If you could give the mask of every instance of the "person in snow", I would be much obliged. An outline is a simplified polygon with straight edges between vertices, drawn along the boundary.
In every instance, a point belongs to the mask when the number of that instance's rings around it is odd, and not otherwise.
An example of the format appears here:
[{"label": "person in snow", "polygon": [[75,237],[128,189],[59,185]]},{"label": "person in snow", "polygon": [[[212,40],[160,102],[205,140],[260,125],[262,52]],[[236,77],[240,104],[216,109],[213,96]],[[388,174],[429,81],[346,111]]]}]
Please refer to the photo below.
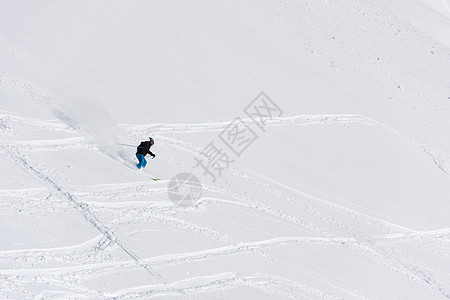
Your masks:
[{"label": "person in snow", "polygon": [[145,156],[148,154],[152,156],[153,159],[156,156],[150,151],[150,147],[154,145],[154,140],[150,136],[149,141],[142,141],[140,144],[137,148],[136,156],[139,161],[139,163],[137,165],[138,169],[145,168],[145,167],[147,163]]}]

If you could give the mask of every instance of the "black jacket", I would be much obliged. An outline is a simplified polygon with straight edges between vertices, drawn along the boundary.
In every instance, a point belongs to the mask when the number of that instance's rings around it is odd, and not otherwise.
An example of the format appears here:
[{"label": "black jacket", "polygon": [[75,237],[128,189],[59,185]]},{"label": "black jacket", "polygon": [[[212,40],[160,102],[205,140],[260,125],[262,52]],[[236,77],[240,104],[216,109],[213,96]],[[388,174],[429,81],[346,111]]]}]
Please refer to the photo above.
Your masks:
[{"label": "black jacket", "polygon": [[151,156],[155,156],[154,155],[150,150],[151,145],[149,141],[144,141],[137,147],[137,151],[136,154],[140,154],[146,156],[144,155],[150,154]]}]

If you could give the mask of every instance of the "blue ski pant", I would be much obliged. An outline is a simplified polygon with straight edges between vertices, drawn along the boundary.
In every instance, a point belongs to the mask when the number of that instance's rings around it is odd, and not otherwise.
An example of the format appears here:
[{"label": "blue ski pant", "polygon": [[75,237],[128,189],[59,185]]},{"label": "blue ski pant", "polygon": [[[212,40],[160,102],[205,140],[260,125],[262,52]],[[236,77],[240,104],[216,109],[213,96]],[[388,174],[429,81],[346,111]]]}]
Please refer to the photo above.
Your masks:
[{"label": "blue ski pant", "polygon": [[139,164],[138,162],[137,166],[139,169],[144,168],[145,168],[145,167],[147,163],[146,159],[145,159],[144,155],[140,154],[136,154],[136,156],[139,161]]}]

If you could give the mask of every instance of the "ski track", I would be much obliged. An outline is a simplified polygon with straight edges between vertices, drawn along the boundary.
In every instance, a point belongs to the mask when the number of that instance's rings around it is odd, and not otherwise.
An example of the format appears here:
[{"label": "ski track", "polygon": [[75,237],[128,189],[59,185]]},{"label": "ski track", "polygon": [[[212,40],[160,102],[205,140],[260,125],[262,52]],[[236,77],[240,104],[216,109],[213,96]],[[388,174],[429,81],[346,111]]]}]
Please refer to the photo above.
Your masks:
[{"label": "ski track", "polygon": [[[364,125],[377,127],[395,136],[401,140],[410,144],[417,148],[428,156],[437,167],[443,172],[450,176],[450,160],[424,142],[416,138],[412,138],[385,124],[369,117],[359,114],[318,114],[314,115],[300,115],[288,117],[283,117],[273,118],[266,121],[265,126],[271,127],[276,126],[306,126],[315,125],[348,124],[355,123]],[[137,139],[141,136],[154,135],[158,135],[158,138],[163,137],[163,133],[189,133],[206,132],[223,131],[232,121],[224,122],[195,123],[189,124],[177,124],[165,123],[142,125],[135,125],[133,126],[125,124],[122,125],[128,130],[129,134]],[[245,118],[241,120],[248,126],[257,126],[251,118]]]},{"label": "ski track", "polygon": [[[303,220],[299,218],[274,209],[259,202],[254,201],[250,202],[236,201],[221,198],[203,197],[191,208],[199,207],[208,203],[219,203],[236,206],[239,206],[245,209],[255,210],[287,221],[297,225],[302,229],[306,229],[312,232],[322,234],[329,234],[313,224],[313,223]],[[450,238],[450,228],[445,228],[429,231],[419,231],[407,230],[407,233],[402,232],[390,233],[383,235],[371,236],[377,243],[386,244],[400,242],[405,242],[416,241],[426,237],[433,239],[435,241],[444,240]],[[386,221],[380,220],[384,223]]]},{"label": "ski track", "polygon": [[[241,275],[234,273],[219,273],[217,274],[199,277],[194,277],[177,281],[168,285],[168,289],[164,290],[161,285],[152,285],[140,286],[129,289],[121,290],[114,293],[108,294],[108,297],[113,297],[119,299],[150,298],[164,296],[193,296],[202,293],[235,288],[244,286],[257,289],[274,296],[293,299],[314,297],[322,299],[340,299],[340,297],[321,291],[312,287],[283,277],[260,273],[247,275]],[[356,294],[344,290],[344,292],[352,296],[356,296]],[[202,282],[198,284],[192,284],[196,281]],[[359,296],[354,299],[365,299]]]},{"label": "ski track", "polygon": [[[283,117],[273,118],[266,121],[266,126],[293,126],[291,125],[305,126],[317,124],[340,124],[357,123],[369,126],[376,126],[385,130],[396,136],[402,140],[412,144],[426,154],[440,170],[447,174],[450,174],[449,160],[441,154],[425,143],[417,139],[409,137],[389,126],[366,116],[359,114],[317,114],[315,115],[300,115],[288,117]],[[156,134],[160,135],[167,132],[178,133],[190,133],[214,131],[223,131],[231,121],[224,122],[215,122],[183,124],[161,123],[141,125],[123,124],[121,126],[128,130],[129,134],[139,139],[139,137],[151,134]],[[49,106],[57,113],[58,109],[53,106],[50,101],[51,97],[49,92],[36,86],[13,75],[0,72],[0,83],[22,94],[32,98],[35,102]],[[64,130],[70,132],[76,132],[71,126],[71,124],[58,123],[53,121],[48,121],[31,118],[21,117],[11,113],[9,114],[0,114],[0,117],[4,116],[8,118],[12,118],[26,124],[42,128],[56,130]],[[241,120],[248,126],[257,126],[253,120],[249,118],[245,118]],[[53,148],[43,142],[44,150]]]},{"label": "ski track", "polygon": [[30,126],[43,129],[55,131],[62,131],[70,133],[76,133],[76,131],[71,128],[64,123],[58,120],[45,120],[28,117],[21,116],[11,112],[7,112],[5,113],[0,113],[0,118],[4,118],[8,120],[9,123],[14,123],[10,125],[13,126],[28,125]]},{"label": "ski track", "polygon": [[[392,267],[392,262],[389,255],[380,254],[379,250],[374,250],[374,244],[369,237],[364,237],[362,241],[369,242],[370,246],[360,246],[356,244],[342,242],[346,247],[355,248],[363,252],[382,263],[393,270],[401,273],[419,283],[423,281],[427,282],[432,288],[440,290],[445,296],[447,292],[442,289],[440,284],[434,281],[419,270],[409,267],[405,267],[401,264],[394,264]],[[414,237],[420,236],[421,234],[406,228],[401,227],[350,209],[336,205],[291,188],[287,189],[299,194],[304,197],[312,199],[322,205],[332,209],[341,214],[349,214],[353,217],[356,215],[361,220],[370,224],[374,224],[390,227],[390,230],[394,229],[401,232],[400,235]],[[292,221],[296,224],[323,235],[333,237],[332,233],[322,229],[314,224],[309,224],[294,217],[290,216],[269,208],[258,203],[252,206],[248,205],[246,207],[252,207],[283,219]],[[158,220],[183,229],[188,229],[195,232],[205,233],[205,228],[196,227],[196,225],[190,224],[175,218],[169,219],[166,216],[155,215],[151,216],[153,221]],[[354,236],[361,238],[356,231],[345,224],[334,221],[330,224],[345,229]],[[309,207],[304,206],[303,209],[314,216],[326,221],[330,222],[329,218],[315,211],[311,211]],[[272,187],[265,186],[256,179],[247,175],[240,174],[239,177],[245,179],[245,177],[254,184],[262,185],[267,190],[273,190]],[[33,172],[37,172],[32,169],[22,157],[17,161]],[[110,206],[117,208],[122,207],[123,204],[111,203]],[[40,178],[45,178],[48,183],[52,181],[38,172]],[[444,230],[438,232],[438,235],[445,234],[448,232]],[[108,187],[104,187],[99,190],[107,191]],[[217,237],[217,231],[210,235]],[[127,189],[131,185],[133,188],[133,184],[121,188]],[[226,201],[218,199],[213,199],[217,201],[227,202]],[[55,184],[58,191],[62,192],[59,187]],[[228,238],[220,239],[229,242]],[[90,187],[91,190],[95,190],[95,187]],[[295,198],[289,200],[295,202]],[[209,227],[206,231],[212,231]],[[281,184],[271,181],[277,185]],[[101,205],[109,206],[106,203]],[[129,220],[134,218],[124,218]],[[245,207],[245,204],[240,205]],[[107,237],[111,240],[113,238]]]},{"label": "ski track", "polygon": [[[288,196],[281,190],[270,185],[261,183],[260,179],[254,176],[248,175],[242,171],[238,171],[239,177],[250,183],[259,185],[262,189],[270,192],[276,195],[284,195],[283,197],[299,206],[302,210],[318,219],[327,223],[333,228],[338,228],[344,230],[359,241],[359,245],[344,245],[348,247],[359,251],[378,262],[387,268],[396,273],[400,274],[416,283],[438,291],[447,298],[450,298],[449,292],[444,288],[442,283],[435,279],[425,271],[419,267],[417,263],[403,257],[394,251],[390,251],[376,244],[374,240],[355,228],[339,220],[334,216],[330,216],[318,211],[316,208],[299,201],[296,197]],[[330,208],[339,215],[350,216],[357,220],[383,228],[389,233],[396,230],[401,229],[403,233],[415,234],[414,230],[378,219],[352,209],[341,206],[332,205],[328,202],[316,197],[289,187],[289,190],[305,198],[313,200],[324,207]],[[335,235],[322,228],[321,230],[325,232],[325,236],[330,238]],[[279,184],[271,180],[272,183]],[[260,177],[260,174],[255,175]]]},{"label": "ski track", "polygon": [[[427,276],[421,271],[414,268],[406,267],[406,268],[400,264],[393,267],[388,255],[380,255],[379,251],[374,249],[373,243],[367,237],[365,242],[369,241],[371,246],[366,249],[356,244],[343,242],[341,243],[351,248],[356,248],[372,257],[377,259],[386,266],[397,272],[403,273],[403,274],[419,283],[423,281],[427,282],[433,289],[437,289],[447,296],[446,291],[442,289],[440,284]],[[386,222],[377,218],[372,217],[341,206],[337,206],[313,196],[306,194],[295,189],[289,188],[292,191],[300,194],[300,195],[314,200],[322,205],[335,210],[341,214],[357,215],[359,219],[371,223],[381,223],[381,225],[390,227],[395,229],[398,231],[400,229],[404,236],[409,236],[413,237],[421,235],[417,232],[413,232],[409,229],[400,227],[397,225]],[[277,211],[271,209],[258,204],[253,206],[253,208],[258,207],[258,209],[275,216],[292,221],[297,224],[325,235],[332,236],[334,235],[331,233],[323,230],[312,224],[305,224],[305,222]],[[12,155],[12,151],[8,153],[19,164],[26,169],[30,171],[51,185],[58,191],[64,194],[68,198],[73,199],[71,195],[66,192],[62,191],[60,187],[50,179],[32,168],[24,158]],[[154,215],[152,217],[153,221],[158,220],[168,223],[172,226],[177,226],[173,223],[178,223],[179,227],[183,229],[189,228],[192,231],[205,233],[205,228],[194,229],[197,227],[192,228],[193,224],[188,225],[182,221],[174,219],[168,219],[164,216]],[[133,258],[135,263],[138,261],[141,266],[144,262],[147,264],[146,260],[141,260],[132,254],[124,250],[128,254]],[[315,212],[308,211],[316,217],[323,219],[326,217]],[[345,227],[348,225],[336,223],[333,220],[332,226]],[[113,241],[114,237],[111,237],[106,231],[102,233],[109,239]],[[124,205],[111,203],[110,206],[117,208]],[[354,229],[345,228],[345,229],[353,235],[355,235]],[[104,187],[99,190],[107,191],[108,187]],[[251,182],[255,183],[255,177],[251,177]],[[304,210],[309,211],[309,207],[303,207]],[[448,232],[444,231],[437,234],[445,234]],[[217,233],[211,234],[217,238]],[[97,221],[92,220],[88,220],[92,223]],[[84,205],[83,203],[79,203],[76,205]],[[239,177],[244,178],[241,173]],[[277,185],[281,184],[271,181]],[[95,190],[95,187],[91,187],[91,189]],[[88,269],[92,267],[88,265]],[[125,189],[130,188],[125,186]],[[88,216],[87,219],[92,218]],[[329,219],[325,220],[329,222]],[[235,251],[229,250],[227,250],[233,252]],[[122,267],[125,265],[119,265]]]},{"label": "ski track", "polygon": [[[22,275],[46,275],[90,271],[107,267],[120,268],[126,266],[135,265],[143,268],[163,283],[164,290],[158,292],[164,295],[184,295],[205,290],[222,288],[232,285],[241,285],[249,282],[248,278],[234,276],[230,278],[213,280],[206,284],[179,289],[172,288],[163,277],[152,269],[150,265],[161,265],[199,259],[207,259],[217,256],[251,251],[277,244],[286,244],[303,242],[324,244],[329,243],[341,245],[361,252],[393,271],[402,275],[417,283],[438,291],[446,298],[450,298],[450,294],[438,280],[434,279],[430,272],[421,268],[415,263],[396,252],[380,246],[380,238],[367,236],[356,228],[340,220],[335,216],[349,217],[366,224],[380,228],[389,234],[381,238],[381,243],[387,240],[412,242],[425,237],[435,237],[438,241],[449,238],[449,229],[431,232],[418,232],[363,213],[350,208],[338,205],[264,177],[260,174],[248,175],[241,171],[232,170],[231,174],[261,187],[277,195],[285,195],[285,199],[298,206],[302,211],[327,224],[332,228],[344,230],[351,238],[340,239],[327,229],[257,203],[242,205],[292,222],[303,228],[319,233],[322,237],[315,240],[310,238],[281,238],[262,242],[238,243],[231,238],[211,228],[200,226],[175,217],[169,217],[165,214],[148,214],[143,220],[150,222],[159,221],[182,229],[204,234],[225,242],[234,242],[234,245],[190,253],[160,256],[144,259],[139,258],[120,241],[111,230],[98,220],[95,213],[95,205],[123,210],[130,202],[102,203],[92,201],[80,202],[75,199],[73,194],[66,191],[52,179],[31,165],[19,150],[32,147],[36,150],[45,151],[56,151],[69,148],[85,148],[94,147],[86,142],[84,137],[73,137],[56,140],[40,140],[28,141],[4,140],[0,145],[3,152],[20,166],[44,182],[73,205],[91,225],[99,231],[104,238],[102,244],[113,243],[133,260],[124,262],[89,264],[78,267],[66,267],[50,269],[22,269],[0,270],[0,274],[13,276]],[[359,114],[319,114],[277,118],[267,121],[267,126],[306,126],[320,124],[324,125],[354,123],[378,127],[417,147],[428,156],[441,171],[450,174],[447,159],[423,142],[407,136],[380,122]],[[223,130],[230,122],[212,122],[193,124],[165,124],[133,125],[134,130],[128,125],[123,125],[134,139],[149,133],[163,134],[169,132],[176,133],[191,133]],[[37,103],[52,108],[50,93],[12,75],[0,71],[0,84],[33,99]],[[0,114],[5,123],[3,127],[10,134],[12,124],[21,124],[47,130],[75,132],[69,125],[49,120],[21,117],[11,113]],[[88,245],[82,242],[80,245],[57,248],[2,251],[0,256],[16,255],[45,252],[63,252]],[[100,292],[87,289],[77,283],[46,278],[41,278],[42,282],[49,282],[93,296],[103,296]],[[199,147],[166,137],[165,141],[184,151],[198,153]],[[319,211],[315,206],[298,200],[298,196],[314,202],[319,206],[334,211],[335,217]],[[95,189],[90,194],[102,198],[108,191]],[[33,190],[0,191],[5,194],[31,193]],[[323,298],[333,297],[316,290],[314,295]],[[137,295],[150,297],[155,291],[148,291]],[[248,126],[255,125],[251,119],[243,119]],[[285,190],[297,195],[293,196],[286,195]],[[124,191],[124,196],[134,192]],[[126,298],[131,295],[124,294],[120,297]],[[156,192],[162,193],[163,189],[159,188]],[[129,222],[130,218],[125,218],[124,223]],[[224,202],[228,200],[213,199]],[[262,183],[261,179],[270,183]],[[82,196],[83,192],[75,192]]]},{"label": "ski track", "polygon": [[[333,239],[318,237],[280,237],[261,241],[240,243],[233,245],[191,252],[179,253],[163,255],[141,259],[141,263],[150,266],[154,266],[178,263],[185,261],[204,260],[219,256],[236,254],[250,252],[257,249],[273,246],[296,244],[319,245],[340,245],[343,243],[357,243],[353,238],[333,238]],[[134,259],[133,260],[98,263],[67,267],[48,268],[16,269],[0,269],[0,275],[21,275],[26,276],[63,274],[68,273],[73,273],[93,270],[107,268],[111,270],[111,267],[118,269],[125,267],[137,266]]]},{"label": "ski track", "polygon": [[[371,119],[359,114],[317,114],[315,115],[302,115],[287,117],[275,117],[266,121],[265,126],[290,126],[295,125],[304,126],[318,124],[339,124],[358,123],[368,125],[376,125],[376,123]],[[145,125],[132,125],[122,124],[121,126],[128,130],[132,134],[136,135],[142,132],[150,132],[158,134],[161,134],[169,132],[174,133],[191,133],[206,132],[223,131],[232,121],[225,121],[223,122],[193,123],[189,124],[158,123]],[[251,118],[242,118],[243,123],[248,126],[259,126]]]},{"label": "ski track", "polygon": [[[286,186],[273,180],[262,177],[265,180],[267,180],[282,188],[286,188],[291,191],[302,197],[313,200],[324,207],[333,209],[335,213],[331,216],[319,211],[315,208],[301,201],[299,201],[297,197],[285,196],[285,198],[292,202],[297,204],[302,210],[327,223],[332,227],[342,229],[353,237],[358,241],[357,245],[344,243],[344,245],[354,249],[360,251],[383,265],[387,268],[404,276],[412,280],[417,283],[438,291],[447,298],[450,298],[449,292],[444,288],[442,283],[435,279],[429,274],[420,268],[417,263],[403,257],[399,253],[383,248],[375,242],[373,238],[364,234],[364,233],[353,226],[339,220],[334,216],[341,215],[346,215],[350,212],[350,216],[357,216],[354,219],[370,224],[383,227],[387,227],[388,231],[397,229],[402,229],[408,233],[417,234],[415,231],[371,217],[357,211],[338,205],[333,204],[319,198]],[[259,179],[245,174],[242,178],[247,177],[247,181],[253,184],[258,184],[270,192],[281,195],[283,191],[266,184],[262,184]],[[377,221],[374,224],[373,220]]]},{"label": "ski track", "polygon": [[104,235],[100,235],[98,236],[81,243],[75,245],[69,246],[60,247],[48,248],[42,248],[11,250],[6,250],[0,251],[0,256],[8,255],[11,254],[18,255],[23,254],[27,254],[35,252],[41,253],[42,252],[64,252],[68,250],[72,250],[89,246],[95,243],[96,242],[100,241],[103,236]]},{"label": "ski track", "polygon": [[96,147],[92,144],[84,143],[85,139],[81,137],[75,137],[73,138],[68,138],[52,140],[29,140],[25,141],[11,140],[3,140],[0,145],[6,146],[10,145],[14,145],[16,149],[22,150],[26,150],[33,149],[33,151],[58,151],[63,150],[86,149],[92,149]]},{"label": "ski track", "polygon": [[[404,236],[420,235],[420,232],[414,230],[370,215],[354,209],[340,205],[331,202],[301,191],[297,189],[287,186],[254,172],[246,171],[253,175],[246,174],[246,172],[242,170],[237,170],[231,167],[226,172],[238,178],[243,179],[252,184],[257,186],[265,191],[269,191],[285,199],[285,193],[278,189],[276,194],[272,185],[264,184],[258,178],[271,182],[293,192],[302,196],[320,203],[324,206],[335,210],[339,210],[341,214],[349,216],[364,223],[374,225],[385,229],[388,233],[397,232]],[[197,153],[201,150],[201,148],[187,143],[182,143],[178,140],[178,147],[190,152]],[[204,189],[222,193],[229,196],[233,194],[227,191],[209,187],[204,185]],[[169,138],[166,140],[170,142],[174,140]],[[247,199],[241,198],[238,200],[249,200]],[[295,202],[292,198],[291,202]]]},{"label": "ski track", "polygon": [[[317,124],[342,124],[357,123],[369,126],[376,126],[385,130],[396,136],[402,140],[412,144],[426,154],[441,171],[450,174],[449,160],[441,154],[425,143],[417,139],[409,137],[389,126],[371,118],[360,114],[317,114],[313,115],[300,115],[288,117],[280,117],[271,119],[266,121],[266,126],[293,126],[291,125],[305,126]],[[140,125],[126,124],[120,125],[128,130],[129,134],[139,139],[138,137],[153,134],[159,135],[170,132],[175,133],[194,133],[199,132],[222,131],[230,124],[230,121],[214,122],[184,124],[162,123]],[[28,82],[21,79],[14,75],[7,74],[0,72],[0,82],[12,89],[35,100],[35,102],[52,107],[49,92],[35,86]],[[62,130],[73,133],[76,132],[70,125],[58,122],[54,120],[49,121],[32,118],[22,117],[12,113],[0,114],[0,117],[12,118],[14,120],[33,126],[46,129],[57,130]],[[33,145],[46,146],[40,150],[53,150],[62,145],[47,145],[45,141],[40,142],[34,140]],[[242,121],[248,126],[257,126],[253,120],[249,118],[243,118]],[[80,143],[71,144],[72,148]],[[25,144],[28,142],[21,142]]]},{"label": "ski track", "polygon": [[142,264],[140,258],[118,240],[114,233],[108,228],[98,221],[88,207],[76,201],[70,193],[66,192],[54,181],[46,175],[42,173],[29,164],[27,160],[16,150],[11,147],[2,149],[8,157],[15,161],[20,166],[50,186],[56,191],[60,193],[81,213],[84,218],[106,238],[121,248],[126,254],[132,258],[134,262],[144,268],[152,275],[158,278],[161,282],[165,283],[165,279],[158,274],[154,272],[151,268],[144,264]]},{"label": "ski track", "polygon": [[[407,234],[413,234],[417,233],[415,230],[375,217],[348,207],[342,206],[298,190],[294,188],[285,185],[254,172],[250,171],[237,170],[232,167],[224,171],[234,176],[244,180],[264,190],[281,197],[284,198],[285,193],[281,190],[276,188],[269,184],[262,183],[261,179],[265,180],[299,195],[312,200],[341,213],[368,224],[373,224],[382,228],[387,228],[387,232],[401,232]],[[187,151],[197,153],[196,151],[201,149],[200,147],[190,146],[187,144],[182,145],[181,142],[178,147]],[[205,186],[204,187],[205,190],[219,191],[224,194],[230,195],[233,194],[222,189],[222,190]],[[295,199],[290,198],[291,202],[295,202]],[[238,200],[248,200],[242,198]]]},{"label": "ski track", "polygon": [[[433,287],[439,289],[441,284],[435,283],[429,278],[422,276],[413,276],[421,273],[413,267],[405,267],[403,263],[399,263],[391,260],[391,253],[382,253],[386,250],[380,251],[379,249],[375,249],[376,245],[369,237],[363,237],[362,242],[366,242],[369,241],[369,246],[360,246],[355,244],[351,244],[342,243],[350,248],[354,248],[368,255],[394,271],[399,272],[410,278],[423,283],[422,280],[430,281],[433,285]],[[322,230],[316,226],[308,224],[296,218],[276,211],[258,204],[252,206],[245,204],[240,198],[240,202],[234,202],[235,205],[245,206],[255,208],[259,210],[284,219],[289,220],[310,230],[316,232],[330,236],[334,235],[330,232],[325,231],[327,230]],[[350,228],[346,225],[335,221],[332,225],[338,225],[345,228],[350,233],[358,236],[359,233],[355,233],[355,229]],[[391,224],[375,218],[369,218],[373,224],[373,219],[385,226],[390,225],[395,229],[399,229],[399,226]],[[219,201],[228,203],[232,202],[221,199],[211,199],[214,201]],[[410,229],[401,228],[403,231],[412,232]],[[415,232],[409,234],[419,236],[420,233]],[[208,199],[204,199],[196,205],[201,205],[201,202]],[[442,230],[437,233],[441,234]],[[324,218],[324,215],[319,217]],[[443,230],[444,234],[447,231]],[[376,238],[380,240],[380,237]]]}]

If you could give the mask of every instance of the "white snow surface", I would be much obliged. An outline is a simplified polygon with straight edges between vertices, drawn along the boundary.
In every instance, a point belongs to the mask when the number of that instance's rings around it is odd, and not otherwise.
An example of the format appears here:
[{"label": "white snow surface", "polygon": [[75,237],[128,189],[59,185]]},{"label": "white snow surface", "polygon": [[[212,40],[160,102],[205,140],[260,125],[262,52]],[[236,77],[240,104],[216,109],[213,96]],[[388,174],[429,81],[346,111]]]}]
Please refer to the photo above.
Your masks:
[{"label": "white snow surface", "polygon": [[[0,0],[0,299],[450,299],[450,85],[449,0],[420,0],[176,1],[14,1]],[[194,173],[204,186],[200,200],[189,208],[172,204],[166,189],[172,177],[182,172]],[[220,137],[237,116],[258,136],[240,156],[231,151]],[[283,111],[273,117],[267,115],[265,126],[258,126],[243,110],[263,91]],[[198,164],[209,144],[214,145],[233,162],[221,171],[209,167],[216,180]],[[136,168],[135,145],[151,136],[157,141],[152,149],[156,156],[143,171]]]},{"label": "white snow surface", "polygon": [[450,0],[382,0],[383,4],[395,15],[399,18],[409,23],[434,38],[450,47]]}]

